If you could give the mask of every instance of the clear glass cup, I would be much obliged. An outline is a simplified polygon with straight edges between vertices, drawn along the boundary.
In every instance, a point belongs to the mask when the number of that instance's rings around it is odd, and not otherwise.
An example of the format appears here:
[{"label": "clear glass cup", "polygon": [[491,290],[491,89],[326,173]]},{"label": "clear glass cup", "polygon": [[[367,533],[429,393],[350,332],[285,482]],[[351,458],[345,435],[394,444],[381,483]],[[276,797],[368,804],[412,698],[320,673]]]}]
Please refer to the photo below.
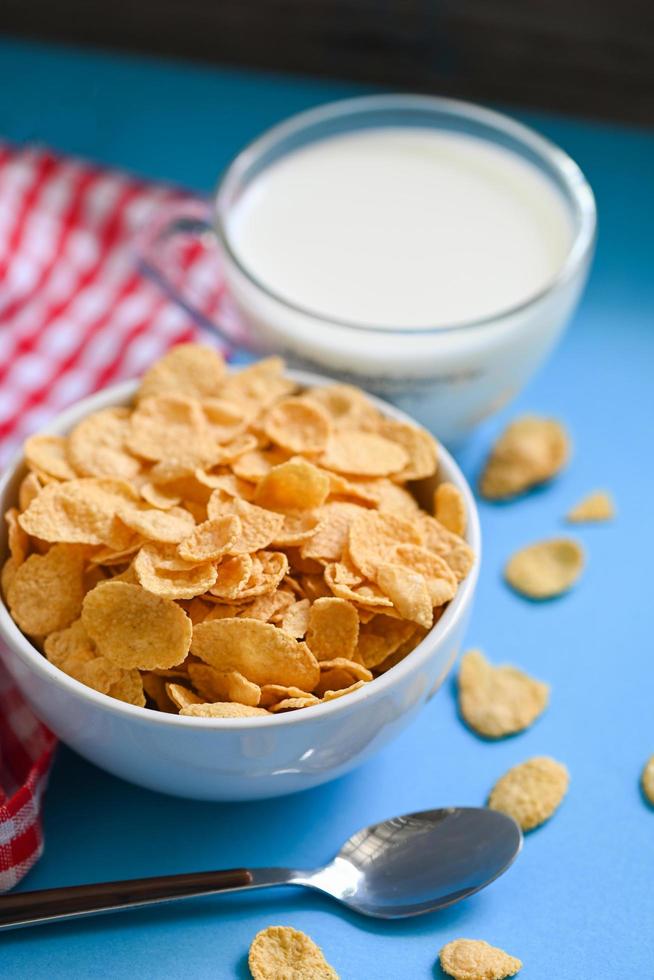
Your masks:
[{"label": "clear glass cup", "polygon": [[[270,129],[241,152],[223,174],[211,205],[185,205],[162,215],[142,246],[143,267],[203,325],[215,331],[230,343],[258,352],[279,353],[295,366],[321,371],[390,399],[420,419],[445,442],[454,444],[518,393],[555,344],[575,308],[588,275],[596,234],[596,208],[591,188],[576,163],[556,145],[503,114],[457,100],[411,95],[379,95],[340,101],[301,113]],[[568,254],[551,284],[528,300],[489,317],[454,326],[439,324],[427,328],[385,327],[346,322],[296,305],[258,281],[239,257],[230,238],[230,213],[247,187],[274,162],[300,148],[338,134],[383,127],[417,127],[471,135],[512,151],[536,167],[559,191],[569,211],[573,236]],[[167,241],[180,233],[203,235],[218,246],[220,269],[237,315],[218,320],[199,305],[193,295],[174,286],[176,273],[163,260]]]}]

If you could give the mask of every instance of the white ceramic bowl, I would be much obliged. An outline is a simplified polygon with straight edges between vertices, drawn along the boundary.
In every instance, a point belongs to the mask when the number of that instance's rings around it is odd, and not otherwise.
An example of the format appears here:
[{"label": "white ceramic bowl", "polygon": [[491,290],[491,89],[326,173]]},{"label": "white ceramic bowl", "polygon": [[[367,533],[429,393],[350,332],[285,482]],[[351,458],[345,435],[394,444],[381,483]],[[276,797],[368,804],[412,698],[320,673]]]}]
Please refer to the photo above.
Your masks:
[{"label": "white ceramic bowl", "polygon": [[[415,650],[391,670],[353,694],[309,709],[266,718],[222,719],[189,718],[138,708],[94,691],[55,668],[28,640],[12,620],[4,603],[0,603],[0,653],[5,664],[35,711],[60,739],[86,758],[115,775],[154,790],[185,797],[210,800],[244,800],[273,797],[316,786],[349,771],[387,743],[404,728],[444,681],[457,655],[469,617],[478,574],[481,542],[478,516],[473,496],[458,466],[445,450],[441,450],[438,480],[425,481],[425,494],[443,479],[453,482],[464,494],[468,516],[468,540],[476,555],[476,563],[441,619]],[[90,412],[128,402],[136,389],[136,382],[127,382],[100,392],[64,412],[47,428],[50,433],[65,434]],[[25,472],[22,458],[17,458],[0,480],[0,507],[2,514],[15,502],[18,484]],[[288,372],[296,381],[305,386],[329,383],[329,379],[301,372]],[[395,419],[412,421],[400,411],[379,400],[374,400],[381,412]],[[6,541],[0,542],[0,555],[5,556]]]}]

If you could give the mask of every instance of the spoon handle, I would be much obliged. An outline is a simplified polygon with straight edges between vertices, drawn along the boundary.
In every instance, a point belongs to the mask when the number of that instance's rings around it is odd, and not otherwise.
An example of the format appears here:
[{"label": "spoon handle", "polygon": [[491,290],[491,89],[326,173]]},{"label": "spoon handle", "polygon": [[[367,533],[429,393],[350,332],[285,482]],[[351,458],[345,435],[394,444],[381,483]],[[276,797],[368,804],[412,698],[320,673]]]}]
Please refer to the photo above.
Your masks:
[{"label": "spoon handle", "polygon": [[0,930],[58,921],[102,913],[159,904],[175,900],[225,892],[231,892],[295,882],[296,876],[291,870],[270,868],[249,870],[241,868],[229,870],[189,873],[48,889],[0,896]]}]

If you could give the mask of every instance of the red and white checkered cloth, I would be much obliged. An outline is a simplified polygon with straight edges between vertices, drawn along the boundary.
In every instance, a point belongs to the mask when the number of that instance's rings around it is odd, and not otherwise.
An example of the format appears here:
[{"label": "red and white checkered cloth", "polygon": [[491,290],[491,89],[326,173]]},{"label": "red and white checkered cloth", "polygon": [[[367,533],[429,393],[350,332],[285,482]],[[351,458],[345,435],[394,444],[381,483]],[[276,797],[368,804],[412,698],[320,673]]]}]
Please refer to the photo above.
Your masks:
[{"label": "red and white checkered cloth", "polygon": [[[38,148],[18,148],[0,143],[0,466],[5,464],[22,440],[71,403],[115,381],[137,375],[171,345],[194,339],[199,331],[191,319],[140,272],[136,259],[134,239],[162,210],[186,199],[185,194],[171,187],[146,182]],[[41,854],[40,804],[54,747],[54,737],[36,720],[0,663],[0,891],[13,887]],[[225,301],[216,257],[195,240],[180,241],[177,268],[205,310],[217,311]]]}]

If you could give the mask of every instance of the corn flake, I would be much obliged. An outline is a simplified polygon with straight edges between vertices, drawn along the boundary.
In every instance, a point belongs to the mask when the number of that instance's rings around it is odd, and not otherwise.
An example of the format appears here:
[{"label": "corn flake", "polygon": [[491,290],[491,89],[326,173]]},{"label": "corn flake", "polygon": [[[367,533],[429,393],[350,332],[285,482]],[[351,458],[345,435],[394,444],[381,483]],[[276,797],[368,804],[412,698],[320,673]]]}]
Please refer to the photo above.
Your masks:
[{"label": "corn flake", "polygon": [[386,476],[400,472],[409,462],[408,455],[401,445],[374,433],[355,430],[339,429],[330,436],[325,450],[320,459],[321,465],[327,469],[346,474],[364,476]]},{"label": "corn flake", "polygon": [[237,718],[263,716],[269,717],[268,713],[265,709],[232,702],[220,703],[210,703],[190,704],[180,710],[179,714],[188,717],[221,718]]},{"label": "corn flake", "polygon": [[289,927],[281,926],[271,926],[257,933],[250,947],[248,959],[248,965],[254,980],[290,980],[295,977],[299,980],[338,980],[338,974],[326,961],[321,950],[305,933]]},{"label": "corn flake", "polygon": [[569,438],[563,426],[555,420],[531,416],[525,416],[516,420],[509,425],[495,444],[480,479],[480,489],[483,496],[492,501],[513,497],[553,478],[567,462],[570,451]]},{"label": "corn flake", "polygon": [[293,454],[316,454],[322,452],[325,448],[331,432],[330,416],[320,407],[298,396],[280,401],[267,413],[264,424],[264,430],[270,441]]},{"label": "corn flake", "polygon": [[597,491],[590,493],[569,511],[566,517],[567,521],[573,523],[600,522],[612,520],[615,516],[615,507],[611,495],[605,491]]},{"label": "corn flake", "polygon": [[319,669],[317,661],[310,649],[271,624],[245,618],[234,618],[206,621],[194,627],[191,652],[207,663],[221,671],[237,671],[259,686],[274,683],[296,686],[310,692],[319,679]]},{"label": "corn flake", "polygon": [[651,804],[654,805],[654,754],[644,766],[641,777],[641,784],[644,795]]},{"label": "corn flake", "polygon": [[308,616],[308,624],[306,632],[306,641],[312,652],[319,661],[328,661],[334,658],[352,659],[357,646],[359,630],[359,620],[356,608],[349,602],[338,597],[318,598],[311,606]]},{"label": "corn flake", "polygon": [[578,579],[583,569],[584,559],[583,551],[578,543],[571,539],[552,539],[539,542],[519,550],[511,557],[505,568],[505,578],[514,590],[532,599],[545,599],[557,596],[569,590]]},{"label": "corn flake", "polygon": [[204,663],[189,663],[188,668],[188,674],[194,687],[201,696],[201,700],[205,702],[223,702],[230,701],[255,707],[259,704],[261,697],[261,688],[249,680],[237,671],[221,671]]},{"label": "corn flake", "polygon": [[59,480],[69,480],[75,478],[76,474],[70,463],[68,455],[68,441],[65,437],[52,435],[34,435],[27,439],[24,446],[24,455],[27,465],[33,470]]},{"label": "corn flake", "polygon": [[518,669],[508,665],[493,667],[479,650],[472,650],[463,655],[458,678],[460,711],[465,722],[477,733],[488,738],[499,738],[522,731],[531,725],[544,711],[549,701],[549,685],[534,679]]},{"label": "corn flake", "polygon": [[564,765],[549,757],[535,757],[510,769],[495,785],[489,797],[488,806],[513,817],[524,831],[532,830],[550,818],[561,803],[567,791],[569,782],[569,773]]},{"label": "corn flake", "polygon": [[313,510],[323,504],[329,492],[329,479],[323,471],[302,457],[298,456],[276,466],[258,483],[255,495],[255,503],[272,511],[287,512],[306,510]]},{"label": "corn flake", "polygon": [[433,621],[433,602],[424,577],[418,572],[404,566],[390,563],[379,566],[377,573],[377,582],[382,590],[391,600],[394,606],[403,618],[415,622],[429,630]]},{"label": "corn flake", "polygon": [[174,601],[154,595],[138,586],[120,582],[102,582],[86,595],[82,608],[82,623],[101,655],[122,667],[148,670],[175,666],[185,660],[191,642],[192,624],[185,612]]},{"label": "corn flake", "polygon": [[69,436],[67,450],[68,458],[78,476],[95,477],[114,477],[129,480],[137,475],[141,468],[140,462],[126,450],[126,442],[129,432],[130,409],[123,407],[105,409],[92,414],[78,423]]},{"label": "corn flake", "polygon": [[234,515],[226,515],[211,519],[195,527],[192,533],[179,543],[177,550],[181,558],[187,561],[200,563],[210,561],[214,561],[230,551],[241,532],[242,528],[240,519]]},{"label": "corn flake", "polygon": [[151,367],[142,378],[138,394],[139,400],[170,393],[202,398],[218,394],[225,375],[225,365],[223,359],[215,349],[200,344],[181,344],[174,347]]},{"label": "corn flake", "polygon": [[440,484],[436,489],[434,495],[434,515],[437,521],[448,530],[456,535],[463,536],[466,529],[466,510],[463,495],[455,485],[447,481]]},{"label": "corn flake", "polygon": [[457,980],[504,980],[517,974],[523,965],[520,960],[481,940],[457,939],[446,944],[439,952],[440,965],[443,972]]},{"label": "corn flake", "polygon": [[63,629],[71,624],[79,615],[84,595],[84,554],[81,548],[65,544],[54,545],[44,556],[33,554],[16,568],[7,591],[7,600],[12,616],[20,628],[27,634],[40,635]]}]

